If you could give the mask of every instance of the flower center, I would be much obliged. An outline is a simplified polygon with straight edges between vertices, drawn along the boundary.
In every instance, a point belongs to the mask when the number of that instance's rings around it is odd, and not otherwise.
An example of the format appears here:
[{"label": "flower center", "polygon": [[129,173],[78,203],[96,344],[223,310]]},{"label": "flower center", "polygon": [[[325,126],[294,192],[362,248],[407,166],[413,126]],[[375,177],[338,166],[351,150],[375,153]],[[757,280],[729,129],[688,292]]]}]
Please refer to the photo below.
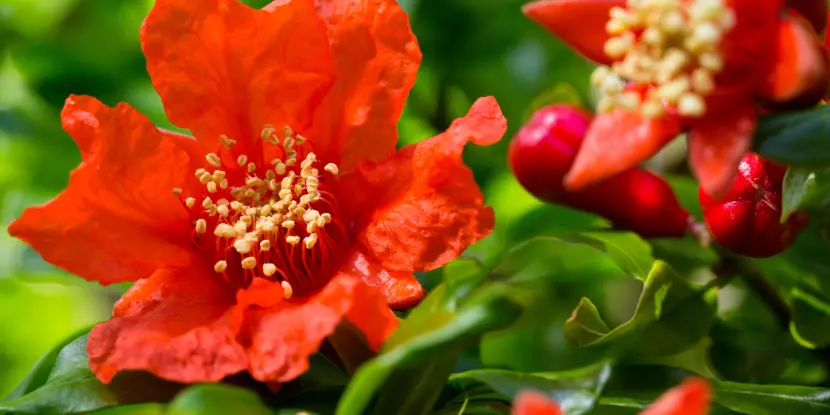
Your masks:
[{"label": "flower center", "polygon": [[[319,171],[320,164],[308,141],[285,126],[283,140],[278,139],[274,127],[266,126],[262,132],[263,144],[273,146],[280,156],[267,163],[258,163],[244,154],[236,154],[231,150],[236,141],[224,136],[220,137],[223,147],[216,153],[206,155],[207,168],[200,168],[194,173],[204,187],[200,199],[189,197],[183,200],[191,215],[194,225],[193,241],[203,248],[206,240],[213,240],[215,248],[215,272],[224,276],[227,281],[247,286],[254,277],[268,278],[281,283],[287,299],[294,295],[306,295],[321,287],[331,271],[328,266],[336,260],[336,246],[347,236],[345,228],[337,220],[337,203],[333,191],[337,183],[338,167],[330,162]],[[174,189],[174,193],[181,195],[181,189]]]},{"label": "flower center", "polygon": [[[723,37],[735,24],[735,12],[724,4],[724,0],[628,0],[625,8],[614,7],[605,29],[611,37],[604,45],[605,54],[615,62],[610,66],[599,66],[592,75],[591,82],[598,87],[602,96],[597,109],[604,112],[617,108],[638,109],[645,118],[657,118],[664,115],[667,107],[674,109],[682,116],[694,118],[703,116],[706,112],[705,97],[715,89],[714,76],[723,70],[724,59],[718,47]],[[636,91],[625,89],[626,81],[646,86],[645,90]]]}]

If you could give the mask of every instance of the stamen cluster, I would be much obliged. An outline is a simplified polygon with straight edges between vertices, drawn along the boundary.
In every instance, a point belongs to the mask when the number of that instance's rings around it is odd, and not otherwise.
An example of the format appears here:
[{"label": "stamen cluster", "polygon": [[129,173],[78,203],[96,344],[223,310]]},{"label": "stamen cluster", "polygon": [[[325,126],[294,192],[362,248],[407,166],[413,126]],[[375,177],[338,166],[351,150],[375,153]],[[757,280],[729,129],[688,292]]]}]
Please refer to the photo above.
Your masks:
[{"label": "stamen cluster", "polygon": [[[722,0],[628,0],[626,8],[614,7],[605,29],[611,37],[604,45],[605,54],[615,61],[611,66],[599,66],[592,75],[591,82],[598,87],[602,95],[599,105],[599,111],[606,112],[616,108],[638,109],[645,118],[655,118],[663,116],[667,107],[674,108],[681,115],[687,117],[700,117],[706,113],[705,97],[715,89],[714,77],[723,70],[724,60],[719,48],[723,36],[736,25],[734,11],[727,7]],[[648,87],[645,92],[625,89],[627,80]]]}]

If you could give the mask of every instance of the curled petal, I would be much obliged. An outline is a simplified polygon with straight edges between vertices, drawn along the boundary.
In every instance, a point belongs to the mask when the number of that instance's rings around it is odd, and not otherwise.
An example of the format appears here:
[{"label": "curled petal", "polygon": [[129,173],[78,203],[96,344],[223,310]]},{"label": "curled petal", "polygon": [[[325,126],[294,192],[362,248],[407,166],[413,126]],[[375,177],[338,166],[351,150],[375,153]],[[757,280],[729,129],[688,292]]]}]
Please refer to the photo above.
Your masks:
[{"label": "curled petal", "polygon": [[190,226],[187,212],[181,201],[173,195],[172,189],[193,182],[190,155],[175,142],[162,134],[148,120],[126,103],[110,109],[91,97],[71,96],[66,102],[62,115],[64,127],[79,145],[84,161],[71,175],[67,188],[53,200],[42,206],[29,208],[9,228],[10,234],[27,242],[48,261],[74,274],[106,284],[146,278],[158,268],[166,266],[185,266],[199,259],[190,243]]},{"label": "curled petal", "polygon": [[392,158],[377,164],[359,166],[350,193],[355,195],[350,202],[361,209],[357,214],[357,239],[363,250],[373,261],[388,271],[413,272],[434,269],[455,258],[468,247],[488,234],[493,229],[494,217],[492,209],[483,205],[484,199],[469,169],[463,164],[462,151],[468,141],[486,145],[498,141],[506,130],[506,122],[494,98],[482,98],[477,101],[466,116],[455,121],[445,133],[399,150]]},{"label": "curled petal", "polygon": [[379,161],[392,155],[397,139],[397,123],[410,90],[414,84],[422,56],[407,16],[396,0],[344,0],[338,1],[316,0],[317,11],[326,25],[337,78],[331,91],[315,115],[314,126],[309,134],[322,158],[336,162],[344,173],[352,170],[357,162],[364,159]]},{"label": "curled petal", "polygon": [[357,249],[352,256],[345,263],[343,272],[357,276],[368,285],[378,287],[385,296],[389,307],[395,310],[405,310],[413,307],[419,303],[425,294],[423,287],[411,272],[386,271],[378,264],[372,261],[364,254]]},{"label": "curled petal", "polygon": [[818,37],[810,28],[807,22],[798,16],[791,15],[780,21],[778,33],[777,57],[768,79],[764,93],[765,97],[776,102],[790,101],[806,94],[815,98],[811,104],[815,104],[823,95],[826,91],[830,80],[830,73],[827,56]]},{"label": "curled petal", "polygon": [[250,370],[253,376],[260,381],[281,382],[292,380],[308,369],[308,357],[317,351],[325,338],[331,334],[344,318],[363,331],[371,345],[379,346],[397,325],[397,320],[391,310],[385,306],[385,299],[381,294],[355,277],[339,273],[319,292],[311,297],[278,302],[269,308],[261,309],[249,309],[246,314],[246,336],[251,340],[247,350],[250,357]]},{"label": "curled petal", "polygon": [[290,125],[301,132],[310,127],[312,114],[332,85],[333,69],[324,24],[316,14],[312,0],[281,1],[272,13],[252,9],[238,1],[214,0],[158,0],[145,21],[141,33],[142,48],[147,59],[147,67],[155,88],[161,97],[170,120],[180,127],[190,129],[199,140],[212,150],[219,147],[219,135],[225,134],[238,141],[237,151],[255,155],[257,140],[264,125]]},{"label": "curled petal", "polygon": [[247,368],[248,360],[244,350],[235,340],[242,321],[242,311],[234,305],[233,291],[222,284],[211,270],[198,269],[158,270],[152,277],[138,282],[117,302],[111,319],[94,327],[90,334],[87,346],[90,368],[102,382],[108,383],[117,372],[128,370],[146,370],[162,378],[179,382],[216,381]]},{"label": "curled petal", "polygon": [[604,45],[609,38],[605,28],[606,24],[610,17],[610,10],[615,7],[625,7],[626,0],[540,0],[528,4],[523,7],[523,13],[541,25],[586,58],[600,64],[609,65],[613,61],[604,53]]},{"label": "curled petal", "polygon": [[526,390],[518,393],[514,400],[511,415],[563,415],[558,405],[555,401],[536,391]]},{"label": "curled petal", "polygon": [[756,125],[756,111],[754,107],[748,106],[740,110],[721,118],[707,120],[694,126],[689,133],[689,162],[693,171],[699,180],[702,188],[706,193],[716,199],[723,197],[730,188],[737,174],[737,169],[744,154],[750,149],[753,135]]},{"label": "curled petal", "polygon": [[644,119],[638,112],[624,109],[617,109],[609,113],[598,114],[593,121],[571,168],[564,180],[566,188],[570,190],[580,190],[592,184],[625,171],[654,155],[665,145],[681,133],[681,126],[677,119],[669,117],[651,120]]},{"label": "curled petal", "polygon": [[640,414],[642,415],[707,415],[710,402],[711,388],[705,380],[698,378],[692,378],[687,380],[680,385],[664,393],[660,398]]}]

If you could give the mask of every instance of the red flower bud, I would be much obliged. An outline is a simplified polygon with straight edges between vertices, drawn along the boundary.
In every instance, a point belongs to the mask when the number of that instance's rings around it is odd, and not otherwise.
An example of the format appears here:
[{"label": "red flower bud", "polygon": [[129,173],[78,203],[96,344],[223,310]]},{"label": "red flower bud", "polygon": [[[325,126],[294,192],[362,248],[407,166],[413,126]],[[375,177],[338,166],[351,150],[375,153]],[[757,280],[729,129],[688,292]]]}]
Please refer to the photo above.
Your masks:
[{"label": "red flower bud", "polygon": [[536,111],[528,123],[519,130],[510,145],[509,158],[511,168],[520,183],[532,194],[542,200],[597,214],[610,220],[615,226],[631,230],[645,237],[659,237],[680,236],[684,234],[691,219],[688,213],[679,204],[670,186],[661,177],[642,169],[634,168],[580,191],[565,191],[562,181],[572,164],[591,121],[591,115],[581,109],[566,105],[552,105]]},{"label": "red flower bud", "polygon": [[780,223],[782,200],[781,194],[786,167],[764,159],[754,153],[746,153],[740,163],[738,177],[730,190],[722,199],[715,200],[700,189],[699,196],[706,223],[713,237],[725,248],[735,253],[751,257],[761,258],[772,256],[784,251],[793,243],[797,236],[809,223],[809,219],[805,212],[794,212],[784,224]]}]

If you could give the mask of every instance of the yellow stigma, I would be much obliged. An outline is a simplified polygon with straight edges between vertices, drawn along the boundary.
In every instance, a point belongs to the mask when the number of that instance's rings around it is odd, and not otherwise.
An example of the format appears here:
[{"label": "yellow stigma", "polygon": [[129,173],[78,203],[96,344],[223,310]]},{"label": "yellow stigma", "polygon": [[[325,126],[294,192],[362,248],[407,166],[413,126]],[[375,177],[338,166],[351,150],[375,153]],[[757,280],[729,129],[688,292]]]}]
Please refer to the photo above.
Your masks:
[{"label": "yellow stigma", "polygon": [[[735,12],[726,6],[725,0],[628,0],[625,8],[612,8],[606,30],[610,37],[604,46],[605,54],[615,61],[611,66],[599,66],[592,75],[591,81],[599,90],[602,96],[598,106],[598,111],[605,112],[618,108],[638,109],[645,118],[656,118],[664,115],[666,106],[676,109],[682,117],[702,117],[706,112],[705,97],[715,89],[714,78],[723,68],[723,58],[719,45],[724,35],[735,26]],[[651,86],[644,96],[624,90],[625,81]]]}]

